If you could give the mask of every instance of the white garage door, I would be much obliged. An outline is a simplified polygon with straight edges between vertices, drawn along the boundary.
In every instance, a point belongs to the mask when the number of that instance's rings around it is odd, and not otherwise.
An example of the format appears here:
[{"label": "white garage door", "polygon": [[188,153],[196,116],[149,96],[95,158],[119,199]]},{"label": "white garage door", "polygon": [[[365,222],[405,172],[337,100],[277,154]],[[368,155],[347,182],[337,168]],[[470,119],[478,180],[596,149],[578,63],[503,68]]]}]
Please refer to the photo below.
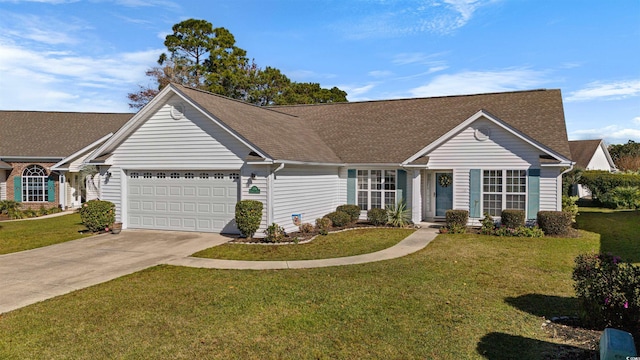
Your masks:
[{"label": "white garage door", "polygon": [[238,233],[234,219],[239,186],[239,176],[238,172],[220,171],[130,171],[128,175],[128,227],[133,228],[209,232]]}]

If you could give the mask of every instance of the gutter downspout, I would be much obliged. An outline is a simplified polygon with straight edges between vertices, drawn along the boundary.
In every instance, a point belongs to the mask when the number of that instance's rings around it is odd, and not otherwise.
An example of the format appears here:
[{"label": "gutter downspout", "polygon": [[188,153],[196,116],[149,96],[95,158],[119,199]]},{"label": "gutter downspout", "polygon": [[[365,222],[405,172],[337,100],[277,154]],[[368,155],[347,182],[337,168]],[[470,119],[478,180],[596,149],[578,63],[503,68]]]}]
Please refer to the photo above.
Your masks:
[{"label": "gutter downspout", "polygon": [[[285,163],[279,161],[279,166],[275,169],[271,171],[268,178],[267,207],[267,222],[266,227],[273,223],[274,215],[274,208],[273,204],[274,194],[273,195],[274,189],[274,181],[276,177],[275,173],[281,170],[285,167]],[[273,163],[278,163],[277,161]]]},{"label": "gutter downspout", "polygon": [[560,210],[561,212],[562,208],[563,184],[562,185],[563,179],[563,175],[567,173],[572,170],[573,170],[575,162],[572,162],[570,166],[564,171],[560,174],[559,178],[559,182],[557,186],[560,192],[557,201],[557,208],[559,212]]}]

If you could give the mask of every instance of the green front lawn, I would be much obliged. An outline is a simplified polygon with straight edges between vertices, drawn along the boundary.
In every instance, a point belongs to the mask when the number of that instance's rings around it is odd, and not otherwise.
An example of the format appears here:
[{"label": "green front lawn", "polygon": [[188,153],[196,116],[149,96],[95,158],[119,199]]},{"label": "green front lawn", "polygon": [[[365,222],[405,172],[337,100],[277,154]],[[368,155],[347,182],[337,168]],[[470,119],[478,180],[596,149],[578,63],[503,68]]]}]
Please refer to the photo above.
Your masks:
[{"label": "green front lawn", "polygon": [[303,244],[274,245],[225,244],[201,251],[193,255],[197,257],[223,259],[246,260],[301,260],[333,258],[357,255],[375,252],[393,246],[415,231],[411,229],[359,229],[330,234],[326,236],[318,236],[311,242]]},{"label": "green front lawn", "polygon": [[73,214],[60,216],[51,218],[19,221],[7,222],[0,222],[0,254],[4,254],[26,250],[56,244],[88,236],[91,234],[83,234],[79,232],[87,229],[81,222],[79,214],[75,213]]},{"label": "green front lawn", "polygon": [[616,211],[608,209],[586,208],[580,208],[580,215],[577,216],[577,224],[579,228],[596,233],[601,234],[600,245],[600,252],[605,253],[611,253],[633,263],[640,264],[640,211],[620,210]]},{"label": "green front lawn", "polygon": [[542,316],[573,315],[577,310],[570,276],[576,254],[599,250],[599,236],[584,232],[582,238],[501,238],[477,235],[440,235],[424,250],[399,259],[359,265],[297,270],[260,271],[217,270],[159,266],[5,314],[0,319],[0,358],[16,359],[31,358],[104,359],[119,358],[188,359],[433,359],[535,359],[558,349],[541,328]]}]

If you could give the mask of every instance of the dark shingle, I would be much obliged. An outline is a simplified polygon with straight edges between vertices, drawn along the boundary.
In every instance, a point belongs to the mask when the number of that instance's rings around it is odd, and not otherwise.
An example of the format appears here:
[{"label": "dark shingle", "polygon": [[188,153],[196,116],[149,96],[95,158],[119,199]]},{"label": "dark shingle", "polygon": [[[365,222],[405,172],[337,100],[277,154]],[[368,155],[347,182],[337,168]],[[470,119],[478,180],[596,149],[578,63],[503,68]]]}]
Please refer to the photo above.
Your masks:
[{"label": "dark shingle", "polygon": [[0,157],[42,157],[63,158],[71,155],[110,133],[114,133],[134,115],[130,113],[86,113],[64,112],[16,111],[0,111]]},{"label": "dark shingle", "polygon": [[583,140],[569,141],[569,144],[572,157],[572,160],[576,162],[575,166],[584,169],[586,169],[603,139],[596,139],[594,140]]}]

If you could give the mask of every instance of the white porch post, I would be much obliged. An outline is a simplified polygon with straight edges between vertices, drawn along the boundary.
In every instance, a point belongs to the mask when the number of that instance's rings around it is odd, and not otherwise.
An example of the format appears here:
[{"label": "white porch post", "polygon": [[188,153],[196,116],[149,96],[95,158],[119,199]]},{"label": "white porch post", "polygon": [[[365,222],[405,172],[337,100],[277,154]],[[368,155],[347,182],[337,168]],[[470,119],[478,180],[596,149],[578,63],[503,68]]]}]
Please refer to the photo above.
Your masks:
[{"label": "white porch post", "polygon": [[66,206],[67,206],[66,201],[66,186],[67,186],[65,174],[61,172],[59,176],[59,203],[60,205],[62,210],[65,210]]},{"label": "white porch post", "polygon": [[422,183],[421,175],[421,171],[418,169],[414,169],[412,175],[411,181],[412,193],[412,199],[411,203],[412,207],[411,212],[412,216],[412,220],[414,223],[418,223],[422,221],[422,200],[421,181]]}]

